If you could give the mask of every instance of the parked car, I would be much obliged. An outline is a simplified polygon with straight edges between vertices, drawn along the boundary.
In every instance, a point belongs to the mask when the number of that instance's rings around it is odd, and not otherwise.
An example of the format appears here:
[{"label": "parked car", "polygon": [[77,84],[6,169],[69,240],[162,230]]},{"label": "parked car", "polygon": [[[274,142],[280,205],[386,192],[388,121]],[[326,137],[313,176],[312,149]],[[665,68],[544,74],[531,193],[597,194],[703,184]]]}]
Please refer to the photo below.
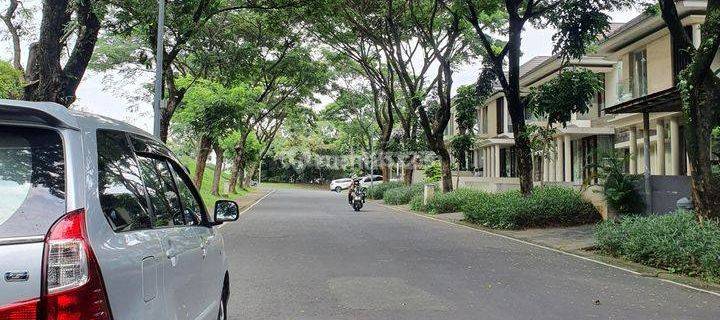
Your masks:
[{"label": "parked car", "polygon": [[351,178],[342,178],[340,179],[332,180],[330,184],[330,190],[332,191],[339,192],[350,187],[352,180]]},{"label": "parked car", "polygon": [[215,203],[214,216],[210,216],[188,174],[174,155],[164,144],[141,130],[121,122],[93,115],[72,111],[53,103],[37,103],[0,100],[0,265],[0,319],[103,319],[125,320],[150,319],[226,319],[230,280],[222,235],[217,230],[217,225],[238,219],[238,207],[235,202],[222,200]]},{"label": "parked car", "polygon": [[367,175],[369,176],[362,177],[360,181],[360,186],[364,188],[367,188],[371,186],[371,185],[375,185],[383,183],[383,179],[382,175]]}]

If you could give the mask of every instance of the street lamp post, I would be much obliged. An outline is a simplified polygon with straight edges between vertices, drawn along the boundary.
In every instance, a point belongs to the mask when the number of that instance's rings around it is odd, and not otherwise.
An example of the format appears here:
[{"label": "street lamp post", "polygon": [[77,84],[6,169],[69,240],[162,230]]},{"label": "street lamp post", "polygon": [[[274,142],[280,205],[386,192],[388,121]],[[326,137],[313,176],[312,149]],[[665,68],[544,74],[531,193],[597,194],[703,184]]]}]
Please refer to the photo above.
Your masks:
[{"label": "street lamp post", "polygon": [[153,106],[154,110],[154,123],[153,132],[156,137],[160,139],[161,113],[163,90],[163,74],[164,42],[164,31],[165,9],[165,0],[158,0],[158,16],[157,20],[158,24],[157,32],[156,51],[156,63]]}]

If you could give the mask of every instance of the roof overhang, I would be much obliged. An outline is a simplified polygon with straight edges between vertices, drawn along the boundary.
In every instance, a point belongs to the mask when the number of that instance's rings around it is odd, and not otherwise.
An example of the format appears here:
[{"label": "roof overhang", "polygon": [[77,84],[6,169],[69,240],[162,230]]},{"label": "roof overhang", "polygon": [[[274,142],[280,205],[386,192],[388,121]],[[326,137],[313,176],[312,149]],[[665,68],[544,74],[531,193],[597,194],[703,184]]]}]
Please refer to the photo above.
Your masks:
[{"label": "roof overhang", "polygon": [[568,135],[576,137],[582,137],[598,135],[614,135],[615,131],[614,127],[584,127],[571,126],[563,128],[559,128],[558,131],[559,135]]},{"label": "roof overhang", "polygon": [[579,60],[575,59],[571,60],[564,64],[558,56],[554,56],[548,59],[536,67],[532,69],[523,75],[520,80],[521,87],[526,87],[541,83],[546,79],[556,76],[558,71],[562,69],[575,67],[584,68],[597,72],[608,72],[614,70],[613,67],[616,62],[615,60],[611,60],[601,56],[592,56],[588,55]]},{"label": "roof overhang", "polygon": [[486,147],[498,145],[503,146],[513,146],[515,143],[514,139],[510,138],[496,137],[498,138],[491,138],[482,140],[476,143],[477,148],[478,147]]},{"label": "roof overhang", "polygon": [[675,87],[673,87],[668,89],[630,100],[605,108],[605,112],[608,114],[644,113],[673,112],[682,111],[682,105],[679,90]]},{"label": "roof overhang", "polygon": [[[626,47],[665,28],[665,23],[660,14],[644,13],[628,22],[611,34],[605,40],[601,42],[598,52],[600,54],[609,54],[617,52]],[[679,17],[684,20],[691,15],[705,15],[707,6],[707,1],[699,0],[682,0],[676,2],[676,6]]]}]

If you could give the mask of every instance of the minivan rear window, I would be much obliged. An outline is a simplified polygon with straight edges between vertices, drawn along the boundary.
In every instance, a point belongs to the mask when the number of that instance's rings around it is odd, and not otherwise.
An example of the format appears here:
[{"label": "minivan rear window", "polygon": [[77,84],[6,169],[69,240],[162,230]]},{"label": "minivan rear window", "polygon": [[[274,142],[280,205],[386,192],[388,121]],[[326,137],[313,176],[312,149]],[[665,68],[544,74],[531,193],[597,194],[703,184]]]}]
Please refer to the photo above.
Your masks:
[{"label": "minivan rear window", "polygon": [[48,129],[12,126],[0,126],[0,194],[2,198],[0,202],[0,238],[7,238],[44,235],[55,220],[66,212],[65,165],[62,140],[58,132]]}]

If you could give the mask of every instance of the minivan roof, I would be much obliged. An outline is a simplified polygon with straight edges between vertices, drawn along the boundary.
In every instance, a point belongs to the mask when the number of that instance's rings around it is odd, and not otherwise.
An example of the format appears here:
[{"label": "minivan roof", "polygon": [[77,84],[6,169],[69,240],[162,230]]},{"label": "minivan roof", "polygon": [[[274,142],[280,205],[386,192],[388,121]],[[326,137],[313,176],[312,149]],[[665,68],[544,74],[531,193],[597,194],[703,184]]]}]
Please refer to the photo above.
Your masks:
[{"label": "minivan roof", "polygon": [[121,121],[102,116],[81,111],[73,110],[67,108],[59,104],[51,102],[36,102],[0,99],[0,120],[12,120],[24,122],[29,122],[40,123],[51,126],[68,128],[76,130],[80,130],[82,125],[87,130],[92,130],[98,128],[106,128],[135,133],[147,137],[152,137],[149,133],[141,129]]}]

